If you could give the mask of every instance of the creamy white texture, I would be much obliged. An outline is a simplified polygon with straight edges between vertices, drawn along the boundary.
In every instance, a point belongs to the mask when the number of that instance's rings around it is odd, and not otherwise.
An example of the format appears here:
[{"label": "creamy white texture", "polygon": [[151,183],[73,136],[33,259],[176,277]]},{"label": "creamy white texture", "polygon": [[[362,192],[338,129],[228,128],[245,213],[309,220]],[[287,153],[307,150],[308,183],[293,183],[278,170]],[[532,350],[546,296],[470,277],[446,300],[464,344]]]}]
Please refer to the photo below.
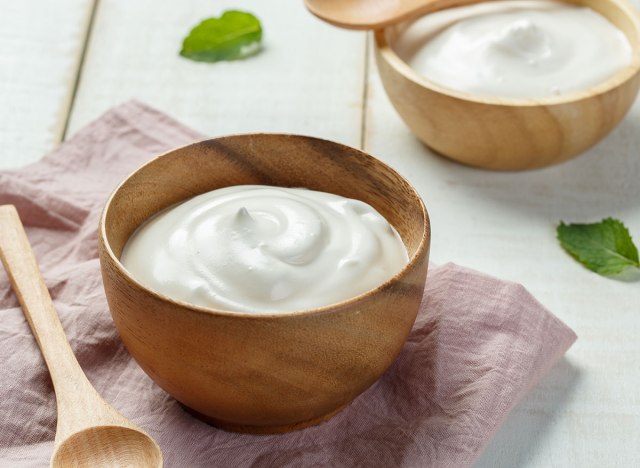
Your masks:
[{"label": "creamy white texture", "polygon": [[408,262],[407,252],[397,232],[376,210],[366,203],[332,194],[297,188],[284,188],[264,186],[234,186],[205,193],[164,211],[141,226],[128,241],[120,259],[124,266],[141,284],[170,297],[197,305],[230,311],[262,313],[302,310],[333,304],[356,296],[380,285],[400,271]]},{"label": "creamy white texture", "polygon": [[427,15],[409,26],[394,45],[398,54],[417,72],[433,82],[455,90],[486,96],[524,98],[541,98],[561,95],[598,85],[631,63],[632,49],[625,35],[603,16],[588,8],[558,2],[540,1],[502,1],[457,8]]}]

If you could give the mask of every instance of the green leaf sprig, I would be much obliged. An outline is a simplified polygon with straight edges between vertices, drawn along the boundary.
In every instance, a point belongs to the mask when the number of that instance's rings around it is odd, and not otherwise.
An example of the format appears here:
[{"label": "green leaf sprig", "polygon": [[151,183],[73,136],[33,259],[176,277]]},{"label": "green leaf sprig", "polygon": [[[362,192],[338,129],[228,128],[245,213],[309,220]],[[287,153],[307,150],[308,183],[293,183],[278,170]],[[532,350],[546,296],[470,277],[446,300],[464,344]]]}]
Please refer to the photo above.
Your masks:
[{"label": "green leaf sprig", "polygon": [[224,11],[220,18],[213,17],[206,19],[192,29],[188,36],[184,39],[180,55],[191,60],[206,62],[228,61],[242,59],[256,54],[261,50],[262,28],[259,20],[250,13],[234,10]]},{"label": "green leaf sprig", "polygon": [[598,223],[586,224],[566,224],[562,222],[557,228],[557,237],[565,251],[588,269],[603,276],[630,281],[640,279],[640,262],[637,248],[632,239],[628,230],[621,221],[611,218],[607,218]]}]

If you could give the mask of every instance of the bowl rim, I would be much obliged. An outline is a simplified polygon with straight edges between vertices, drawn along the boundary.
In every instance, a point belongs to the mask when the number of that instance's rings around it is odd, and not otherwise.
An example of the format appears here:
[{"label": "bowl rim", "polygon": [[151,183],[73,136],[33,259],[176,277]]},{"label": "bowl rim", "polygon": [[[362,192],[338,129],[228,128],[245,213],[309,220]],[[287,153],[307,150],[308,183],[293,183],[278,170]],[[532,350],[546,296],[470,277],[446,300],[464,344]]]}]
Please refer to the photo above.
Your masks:
[{"label": "bowl rim", "polygon": [[[408,180],[394,169],[379,159],[357,148],[330,140],[301,134],[255,132],[231,134],[200,140],[168,150],[152,158],[132,171],[116,186],[107,199],[101,212],[98,232],[100,245],[120,275],[140,289],[159,300],[199,313],[216,316],[249,320],[281,319],[296,318],[313,315],[319,315],[339,312],[345,308],[376,294],[404,278],[426,254],[428,260],[431,237],[431,227],[430,218],[422,197]],[[122,187],[135,175],[140,171],[162,159],[167,158],[178,151],[207,142],[246,137],[265,136],[272,138],[288,138],[320,141],[344,147],[357,152],[361,156],[372,159],[376,163],[381,165],[404,181],[418,202],[424,220],[421,239],[414,254],[409,257],[409,261],[401,270],[381,284],[376,287],[358,295],[338,302],[321,307],[283,312],[253,312],[231,311],[201,306],[173,298],[144,285],[131,275],[112,250],[106,231],[106,217],[112,202]],[[101,261],[101,270],[105,270]]]},{"label": "bowl rim", "polygon": [[[635,44],[631,43],[632,51],[632,58],[631,63],[604,81],[585,89],[571,92],[563,95],[538,98],[522,98],[487,96],[460,91],[440,85],[419,74],[396,53],[387,37],[387,31],[399,25],[392,25],[373,31],[375,49],[379,52],[379,56],[405,78],[422,87],[446,96],[461,100],[480,104],[509,107],[531,107],[561,105],[574,103],[605,94],[623,85],[635,77],[640,71],[640,14],[633,5],[626,0],[605,0],[619,9],[631,22],[634,27],[638,40]],[[579,5],[589,8],[582,0],[557,0],[564,3]],[[422,16],[400,24],[409,24],[422,18]],[[484,0],[479,3],[492,3],[497,0]],[[443,8],[426,14],[429,14],[450,8]]]}]

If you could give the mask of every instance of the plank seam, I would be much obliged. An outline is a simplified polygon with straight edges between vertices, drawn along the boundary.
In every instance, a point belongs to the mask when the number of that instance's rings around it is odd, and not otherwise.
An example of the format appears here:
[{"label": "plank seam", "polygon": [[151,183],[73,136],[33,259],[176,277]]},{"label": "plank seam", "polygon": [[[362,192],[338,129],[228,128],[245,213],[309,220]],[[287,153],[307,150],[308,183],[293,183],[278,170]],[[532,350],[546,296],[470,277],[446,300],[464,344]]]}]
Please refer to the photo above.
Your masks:
[{"label": "plank seam", "polygon": [[364,151],[366,147],[367,118],[368,110],[369,79],[370,58],[371,34],[367,33],[365,36],[365,47],[363,87],[362,100],[360,138],[360,149]]},{"label": "plank seam", "polygon": [[100,0],[94,0],[86,32],[84,45],[83,46],[78,64],[75,82],[74,83],[71,96],[69,100],[65,122],[61,136],[61,142],[66,140],[72,113],[80,83],[87,53],[91,39],[96,16]]}]

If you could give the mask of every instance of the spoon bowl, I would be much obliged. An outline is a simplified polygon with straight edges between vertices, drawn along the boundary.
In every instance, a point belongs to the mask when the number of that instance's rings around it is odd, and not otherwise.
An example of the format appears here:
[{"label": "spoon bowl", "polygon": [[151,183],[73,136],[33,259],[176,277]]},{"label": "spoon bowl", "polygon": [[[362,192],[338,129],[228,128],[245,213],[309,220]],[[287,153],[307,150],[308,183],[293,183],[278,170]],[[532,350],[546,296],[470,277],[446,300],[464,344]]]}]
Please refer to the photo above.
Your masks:
[{"label": "spoon bowl", "polygon": [[[133,428],[120,426],[98,426],[85,429],[75,433],[58,444],[52,456],[51,467],[83,466],[122,467],[162,466],[162,456],[156,443],[148,435],[141,431]],[[95,447],[101,448],[98,452]]]}]

